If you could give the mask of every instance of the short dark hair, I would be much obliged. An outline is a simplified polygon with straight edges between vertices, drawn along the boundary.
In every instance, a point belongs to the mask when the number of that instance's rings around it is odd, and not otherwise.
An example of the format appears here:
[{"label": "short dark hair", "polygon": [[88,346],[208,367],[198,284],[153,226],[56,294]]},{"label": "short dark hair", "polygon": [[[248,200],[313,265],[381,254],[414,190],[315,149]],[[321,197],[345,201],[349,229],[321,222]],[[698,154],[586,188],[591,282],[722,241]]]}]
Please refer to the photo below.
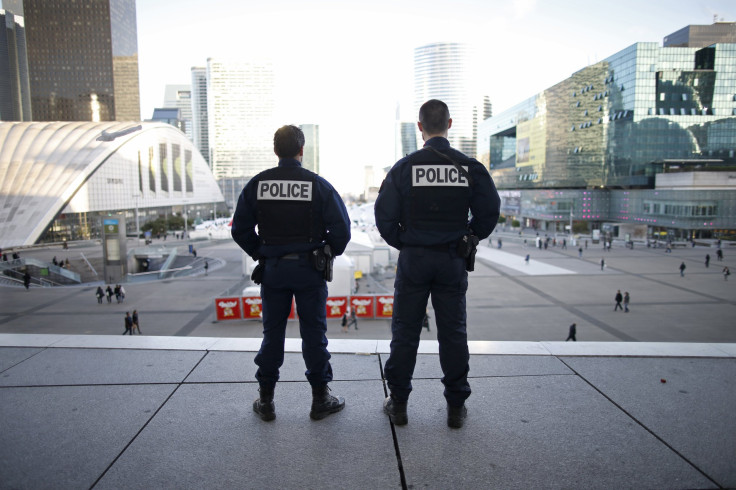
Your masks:
[{"label": "short dark hair", "polygon": [[297,156],[305,143],[305,138],[301,129],[292,125],[285,125],[278,129],[274,135],[274,151],[279,158],[291,158]]},{"label": "short dark hair", "polygon": [[438,134],[443,133],[448,129],[450,116],[449,109],[445,103],[436,99],[431,99],[423,104],[419,111],[419,119],[426,133],[431,134]]}]

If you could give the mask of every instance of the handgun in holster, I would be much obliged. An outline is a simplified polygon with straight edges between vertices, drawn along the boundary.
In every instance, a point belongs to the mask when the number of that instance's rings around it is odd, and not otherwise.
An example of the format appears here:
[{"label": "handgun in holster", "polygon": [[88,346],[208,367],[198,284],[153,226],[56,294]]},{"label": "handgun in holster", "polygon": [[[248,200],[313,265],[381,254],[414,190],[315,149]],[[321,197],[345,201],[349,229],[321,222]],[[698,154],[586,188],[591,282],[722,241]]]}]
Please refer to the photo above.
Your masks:
[{"label": "handgun in holster", "polygon": [[472,234],[465,234],[458,243],[457,252],[459,256],[465,259],[466,263],[466,271],[471,272],[474,270],[475,257],[477,250],[477,246],[479,243],[479,238]]},{"label": "handgun in holster", "polygon": [[259,259],[258,262],[251,275],[251,280],[254,284],[259,285],[262,283],[265,266],[265,259]]},{"label": "handgun in holster", "polygon": [[335,258],[332,253],[331,248],[328,243],[324,247],[315,249],[311,252],[310,256],[314,267],[318,272],[322,272],[324,278],[327,282],[331,282],[333,278],[333,267]]}]

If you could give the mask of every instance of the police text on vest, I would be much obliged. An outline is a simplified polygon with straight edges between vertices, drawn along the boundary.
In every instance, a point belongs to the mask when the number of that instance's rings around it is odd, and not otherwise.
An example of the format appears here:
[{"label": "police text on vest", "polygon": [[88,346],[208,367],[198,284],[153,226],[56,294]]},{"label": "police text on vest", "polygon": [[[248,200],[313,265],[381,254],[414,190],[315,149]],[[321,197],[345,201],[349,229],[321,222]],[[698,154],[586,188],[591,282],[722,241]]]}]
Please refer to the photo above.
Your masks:
[{"label": "police text on vest", "polygon": [[[468,181],[458,169],[452,165],[432,164],[427,164],[423,165],[416,165],[412,167],[412,186],[416,187],[421,186],[459,186],[468,187]],[[463,165],[463,168],[467,173],[468,167]]]},{"label": "police text on vest", "polygon": [[257,200],[283,200],[308,201],[312,201],[312,182],[306,181],[271,180],[267,181],[259,181],[258,185]]}]

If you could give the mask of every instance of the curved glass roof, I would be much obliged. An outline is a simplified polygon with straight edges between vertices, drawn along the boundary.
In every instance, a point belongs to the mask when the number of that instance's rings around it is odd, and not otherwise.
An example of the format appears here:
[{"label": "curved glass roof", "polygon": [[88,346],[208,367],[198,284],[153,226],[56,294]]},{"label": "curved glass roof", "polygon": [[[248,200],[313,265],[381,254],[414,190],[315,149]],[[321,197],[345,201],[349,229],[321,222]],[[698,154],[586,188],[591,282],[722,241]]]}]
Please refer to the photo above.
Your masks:
[{"label": "curved glass roof", "polygon": [[[58,214],[64,210],[78,212],[133,208],[137,204],[140,208],[188,203],[222,202],[223,197],[204,159],[182,132],[172,126],[161,123],[115,122],[0,122],[0,248],[34,244]],[[178,190],[168,185],[169,173],[186,182]],[[79,201],[86,203],[82,206],[66,207]],[[79,190],[91,194],[80,197]],[[94,196],[90,187],[96,187]],[[197,185],[192,183],[196,175]]]}]

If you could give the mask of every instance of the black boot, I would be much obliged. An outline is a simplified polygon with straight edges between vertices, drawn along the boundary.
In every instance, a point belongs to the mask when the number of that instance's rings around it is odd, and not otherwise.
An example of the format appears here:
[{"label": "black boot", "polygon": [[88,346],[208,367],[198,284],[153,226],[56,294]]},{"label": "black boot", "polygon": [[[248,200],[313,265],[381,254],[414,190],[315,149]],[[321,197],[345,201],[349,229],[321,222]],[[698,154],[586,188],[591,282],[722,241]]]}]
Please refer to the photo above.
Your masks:
[{"label": "black boot", "polygon": [[330,388],[326,385],[312,386],[312,390],[313,400],[310,413],[310,417],[314,420],[320,420],[333,413],[341,411],[345,405],[345,400],[341,397],[336,397],[329,394]]},{"label": "black boot", "polygon": [[391,396],[388,396],[384,402],[384,411],[389,417],[391,422],[395,425],[405,425],[408,423],[407,406],[407,402],[399,402]]},{"label": "black boot", "polygon": [[274,386],[268,387],[260,386],[259,391],[260,395],[259,398],[254,401],[253,406],[253,411],[260,416],[263,421],[271,421],[276,418],[275,409],[275,405],[273,401],[274,393]]},{"label": "black boot", "polygon": [[464,421],[467,416],[467,409],[464,405],[458,406],[454,406],[447,404],[447,425],[452,428],[463,428]]}]

